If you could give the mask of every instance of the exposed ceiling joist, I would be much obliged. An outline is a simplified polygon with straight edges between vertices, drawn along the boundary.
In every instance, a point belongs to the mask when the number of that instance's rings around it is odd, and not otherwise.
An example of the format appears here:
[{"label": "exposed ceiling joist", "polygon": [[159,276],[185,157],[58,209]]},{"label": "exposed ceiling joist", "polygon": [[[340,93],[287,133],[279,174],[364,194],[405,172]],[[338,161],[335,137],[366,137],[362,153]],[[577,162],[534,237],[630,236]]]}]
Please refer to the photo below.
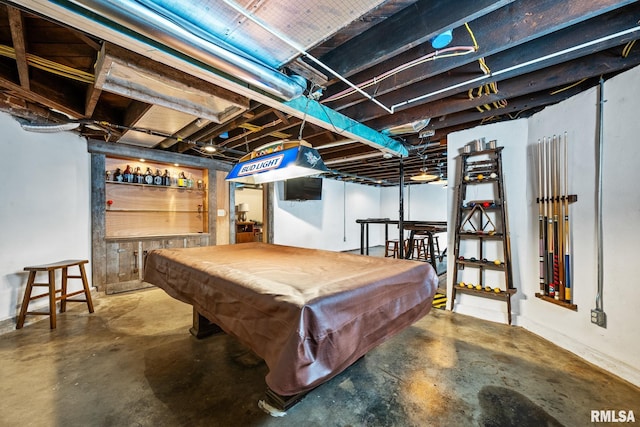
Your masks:
[{"label": "exposed ceiling joist", "polygon": [[[310,82],[315,98],[285,102],[228,72],[159,42],[165,34],[151,40],[105,19],[93,20],[83,16],[75,0],[23,0],[16,2],[0,0],[0,110],[32,121],[59,122],[71,119],[88,119],[79,129],[84,136],[112,142],[137,132],[153,136],[154,149],[233,161],[252,149],[279,138],[303,136],[332,167],[331,176],[369,185],[398,185],[398,158],[386,159],[382,151],[407,150],[403,162],[406,179],[426,166],[432,172],[446,171],[447,134],[482,124],[525,117],[595,85],[600,77],[607,78],[640,64],[640,43],[633,44],[639,36],[640,1],[523,0],[447,2],[443,0],[365,0],[370,10],[359,7],[358,17],[333,28],[338,31],[304,43],[309,53],[346,74],[353,85],[365,81],[419,57],[424,62],[374,82],[367,90],[379,105],[358,94],[326,100],[346,89],[346,84],[312,65],[297,70],[316,84],[324,86],[322,95]],[[93,84],[96,61],[104,44],[124,46],[129,52],[125,67],[134,69],[140,64],[167,83],[190,77],[196,87],[227,92],[248,101],[242,104],[242,113],[214,122],[181,110],[174,113],[162,107],[150,86],[145,99],[131,93],[117,94],[103,88],[101,81],[106,72],[98,73],[98,88]],[[299,3],[291,3],[280,11],[283,0],[261,0],[260,6],[274,13],[260,13],[262,18],[296,23],[278,29],[286,33],[315,23],[297,19]],[[434,50],[428,38],[455,21],[453,45],[461,55],[431,60]],[[343,18],[350,13],[341,2],[314,0],[309,9],[323,13],[333,10]],[[403,128],[428,118],[425,128],[378,141],[378,135],[387,128]],[[206,1],[188,3],[193,10],[208,5],[225,8],[222,2]],[[199,148],[212,143],[221,150],[209,156]],[[173,117],[183,117],[170,128],[163,127]],[[479,47],[476,52],[470,32],[463,25],[467,22]],[[206,16],[207,22],[216,23],[216,14]],[[250,25],[238,25],[236,31],[244,31]],[[20,24],[11,8],[19,9]],[[320,34],[307,27],[304,34]],[[479,67],[482,58],[488,75]],[[289,73],[293,66],[278,73]]]},{"label": "exposed ceiling joist", "polygon": [[24,33],[24,24],[22,14],[19,9],[9,6],[7,8],[13,44],[18,71],[20,84],[25,90],[30,90],[30,86],[28,66],[26,54],[26,47]]}]

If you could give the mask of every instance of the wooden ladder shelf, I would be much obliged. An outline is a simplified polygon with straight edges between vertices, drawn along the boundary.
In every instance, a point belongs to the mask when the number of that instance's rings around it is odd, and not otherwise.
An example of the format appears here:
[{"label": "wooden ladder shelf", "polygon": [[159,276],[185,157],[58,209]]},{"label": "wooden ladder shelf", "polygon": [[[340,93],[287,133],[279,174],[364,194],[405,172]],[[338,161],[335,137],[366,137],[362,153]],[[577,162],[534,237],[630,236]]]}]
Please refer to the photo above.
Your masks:
[{"label": "wooden ladder shelf", "polygon": [[[457,292],[479,297],[501,300],[506,302],[508,323],[511,324],[511,297],[518,291],[513,287],[506,198],[505,197],[501,154],[503,146],[479,151],[462,153],[458,179],[456,186],[457,191],[454,254],[455,267],[454,271],[451,310],[455,306]],[[504,283],[500,286],[489,286],[486,279],[486,273],[491,270],[495,270],[504,273]],[[468,188],[474,188],[473,194],[481,193],[486,196],[483,200],[469,200],[467,193]],[[463,277],[469,277],[470,273],[462,274],[465,269],[476,270],[475,281],[461,281]],[[495,259],[486,259],[490,248]]]}]

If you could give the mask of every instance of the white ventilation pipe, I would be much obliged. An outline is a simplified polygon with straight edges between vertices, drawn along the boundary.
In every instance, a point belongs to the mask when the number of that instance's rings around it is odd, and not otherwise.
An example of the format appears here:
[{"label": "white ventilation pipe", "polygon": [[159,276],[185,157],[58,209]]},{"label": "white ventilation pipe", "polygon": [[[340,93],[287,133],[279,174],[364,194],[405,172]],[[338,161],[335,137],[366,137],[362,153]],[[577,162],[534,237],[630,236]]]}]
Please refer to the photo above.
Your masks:
[{"label": "white ventilation pipe", "polygon": [[[109,1],[105,0],[69,0],[74,4],[125,27],[139,34],[193,58],[269,93],[285,100],[291,100],[301,95],[306,88],[306,81],[289,77],[278,71],[243,55],[221,40],[214,40],[214,36],[205,33],[200,29],[188,23],[181,18],[164,10],[162,15],[132,0]],[[53,1],[63,6],[65,1]]]}]

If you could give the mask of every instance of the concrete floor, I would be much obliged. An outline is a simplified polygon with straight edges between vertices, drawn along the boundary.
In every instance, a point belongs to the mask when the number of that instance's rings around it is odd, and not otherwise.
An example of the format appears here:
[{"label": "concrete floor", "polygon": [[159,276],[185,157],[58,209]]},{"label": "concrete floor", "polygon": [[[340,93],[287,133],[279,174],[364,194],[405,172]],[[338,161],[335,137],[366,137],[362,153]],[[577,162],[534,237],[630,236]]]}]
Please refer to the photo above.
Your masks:
[{"label": "concrete floor", "polygon": [[397,426],[584,426],[590,424],[590,411],[601,409],[632,410],[640,418],[640,389],[633,386],[522,329],[483,321],[437,309],[407,329],[378,347],[334,379],[311,392],[282,418],[271,417],[257,406],[264,395],[266,366],[249,354],[231,338],[222,334],[198,341],[187,332],[191,322],[191,308],[156,289],[94,298],[96,312],[90,315],[82,304],[73,305],[69,312],[58,316],[58,329],[51,331],[47,318],[27,317],[38,321],[0,336],[0,426]]}]

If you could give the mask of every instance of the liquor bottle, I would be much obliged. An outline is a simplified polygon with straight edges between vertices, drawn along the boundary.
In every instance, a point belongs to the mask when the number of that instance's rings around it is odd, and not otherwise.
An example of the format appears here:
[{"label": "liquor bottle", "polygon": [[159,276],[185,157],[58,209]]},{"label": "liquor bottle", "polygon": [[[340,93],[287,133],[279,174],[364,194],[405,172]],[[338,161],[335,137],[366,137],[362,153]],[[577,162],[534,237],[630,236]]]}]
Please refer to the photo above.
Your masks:
[{"label": "liquor bottle", "polygon": [[184,172],[180,172],[177,182],[178,187],[186,187],[187,183],[187,180]]},{"label": "liquor bottle", "polygon": [[120,168],[117,168],[114,174],[113,179],[114,181],[119,182],[123,182],[123,176]]},{"label": "liquor bottle", "polygon": [[138,166],[135,171],[135,178],[134,182],[141,184],[144,182],[143,179],[143,175],[142,175],[140,167]]},{"label": "liquor bottle", "polygon": [[150,167],[147,167],[146,172],[144,176],[144,183],[147,184],[153,184],[153,172],[152,172]]},{"label": "liquor bottle", "polygon": [[154,177],[154,185],[162,185],[163,183],[163,177],[162,177],[160,169],[156,169],[156,171]]},{"label": "liquor bottle", "polygon": [[124,175],[124,182],[131,183],[133,182],[134,177],[130,166],[128,165],[127,165],[124,172],[123,177]]},{"label": "liquor bottle", "polygon": [[163,177],[163,185],[166,186],[170,186],[171,184],[171,179],[169,173],[167,169],[165,169]]}]

